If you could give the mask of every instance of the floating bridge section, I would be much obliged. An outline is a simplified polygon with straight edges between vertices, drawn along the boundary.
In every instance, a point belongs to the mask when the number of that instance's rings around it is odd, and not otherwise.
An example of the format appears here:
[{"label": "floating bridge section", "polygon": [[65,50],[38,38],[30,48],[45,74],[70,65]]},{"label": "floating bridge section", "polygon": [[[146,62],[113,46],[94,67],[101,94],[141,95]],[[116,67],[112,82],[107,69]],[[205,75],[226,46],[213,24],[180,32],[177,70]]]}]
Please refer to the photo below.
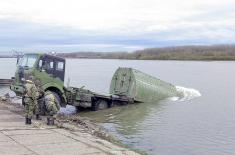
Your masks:
[{"label": "floating bridge section", "polygon": [[132,68],[125,68],[121,67],[116,70],[116,71],[113,76],[110,87],[110,94],[118,95],[119,96],[124,96],[134,100],[134,101],[139,102],[153,102],[170,97],[178,96],[178,93],[175,86],[171,84],[161,80],[157,78],[142,72]]}]

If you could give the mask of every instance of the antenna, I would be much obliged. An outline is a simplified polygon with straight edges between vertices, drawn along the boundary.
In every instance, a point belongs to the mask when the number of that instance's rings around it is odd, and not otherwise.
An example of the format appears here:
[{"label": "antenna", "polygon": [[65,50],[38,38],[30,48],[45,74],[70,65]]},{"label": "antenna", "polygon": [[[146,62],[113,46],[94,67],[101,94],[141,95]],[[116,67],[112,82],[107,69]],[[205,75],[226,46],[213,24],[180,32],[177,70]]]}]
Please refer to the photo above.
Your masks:
[{"label": "antenna", "polygon": [[70,85],[70,78],[68,78],[67,85],[67,89]]},{"label": "antenna", "polygon": [[22,59],[23,56],[23,52],[19,52],[15,50],[12,50],[12,57],[17,58],[17,65],[21,57]]}]

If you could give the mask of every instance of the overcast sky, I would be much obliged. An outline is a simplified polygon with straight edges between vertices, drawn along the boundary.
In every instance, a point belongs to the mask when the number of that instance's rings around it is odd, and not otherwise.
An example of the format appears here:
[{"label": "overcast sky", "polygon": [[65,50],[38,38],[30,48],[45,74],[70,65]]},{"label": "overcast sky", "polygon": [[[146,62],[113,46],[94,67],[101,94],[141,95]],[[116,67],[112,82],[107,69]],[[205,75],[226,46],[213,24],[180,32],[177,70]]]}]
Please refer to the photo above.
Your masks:
[{"label": "overcast sky", "polygon": [[14,50],[26,52],[47,51],[65,51],[69,52],[74,51],[132,51],[145,48],[170,46],[187,45],[230,44],[235,43],[235,0],[0,0],[0,49],[1,53]]}]

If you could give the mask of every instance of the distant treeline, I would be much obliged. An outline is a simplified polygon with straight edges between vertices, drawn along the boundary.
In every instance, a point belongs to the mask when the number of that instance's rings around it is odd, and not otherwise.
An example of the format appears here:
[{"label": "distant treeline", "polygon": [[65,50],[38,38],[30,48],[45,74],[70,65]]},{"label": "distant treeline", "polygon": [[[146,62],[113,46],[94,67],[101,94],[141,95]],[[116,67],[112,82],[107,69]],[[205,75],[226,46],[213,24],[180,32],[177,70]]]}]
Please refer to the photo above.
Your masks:
[{"label": "distant treeline", "polygon": [[0,58],[14,58],[16,57],[12,56],[6,55],[8,56],[4,55],[0,55]]},{"label": "distant treeline", "polygon": [[[235,45],[212,45],[210,46],[178,46],[172,47],[154,48],[150,48],[136,51],[132,52],[121,52],[123,51],[117,52],[81,52],[65,53],[67,52],[61,53],[57,53],[57,55],[66,58],[78,58],[99,59],[123,59],[144,60],[235,60]],[[3,58],[16,57],[15,55],[9,56],[11,55],[1,55],[0,53],[0,58]]]},{"label": "distant treeline", "polygon": [[150,48],[129,53],[127,52],[85,52],[63,53],[59,53],[58,55],[63,57],[70,58],[80,58],[101,59],[127,59],[148,60],[235,60],[235,45],[212,45],[210,46],[178,46],[174,47],[154,48]]}]

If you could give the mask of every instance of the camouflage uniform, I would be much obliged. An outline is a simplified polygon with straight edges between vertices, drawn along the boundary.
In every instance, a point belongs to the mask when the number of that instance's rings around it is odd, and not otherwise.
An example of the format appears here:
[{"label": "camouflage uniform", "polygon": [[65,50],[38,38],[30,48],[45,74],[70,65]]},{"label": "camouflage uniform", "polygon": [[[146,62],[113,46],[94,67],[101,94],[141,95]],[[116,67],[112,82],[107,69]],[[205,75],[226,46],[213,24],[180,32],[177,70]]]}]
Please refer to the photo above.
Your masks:
[{"label": "camouflage uniform", "polygon": [[59,111],[59,106],[57,104],[55,97],[53,93],[49,91],[48,90],[45,94],[45,98],[46,114],[48,115],[47,120],[48,122],[47,123],[48,125],[52,125],[54,124],[54,120],[58,111]]},{"label": "camouflage uniform", "polygon": [[38,95],[38,91],[35,85],[32,80],[26,80],[25,89],[24,101],[25,105],[25,110],[26,124],[31,124],[31,120],[35,111],[35,109],[37,106],[37,100],[39,93]]},{"label": "camouflage uniform", "polygon": [[36,114],[45,115],[46,110],[44,102],[44,95],[45,93],[43,88],[42,87],[40,80],[36,80],[35,83],[36,86],[38,90],[39,96],[37,102],[38,102],[37,106],[37,110],[35,112]]}]

